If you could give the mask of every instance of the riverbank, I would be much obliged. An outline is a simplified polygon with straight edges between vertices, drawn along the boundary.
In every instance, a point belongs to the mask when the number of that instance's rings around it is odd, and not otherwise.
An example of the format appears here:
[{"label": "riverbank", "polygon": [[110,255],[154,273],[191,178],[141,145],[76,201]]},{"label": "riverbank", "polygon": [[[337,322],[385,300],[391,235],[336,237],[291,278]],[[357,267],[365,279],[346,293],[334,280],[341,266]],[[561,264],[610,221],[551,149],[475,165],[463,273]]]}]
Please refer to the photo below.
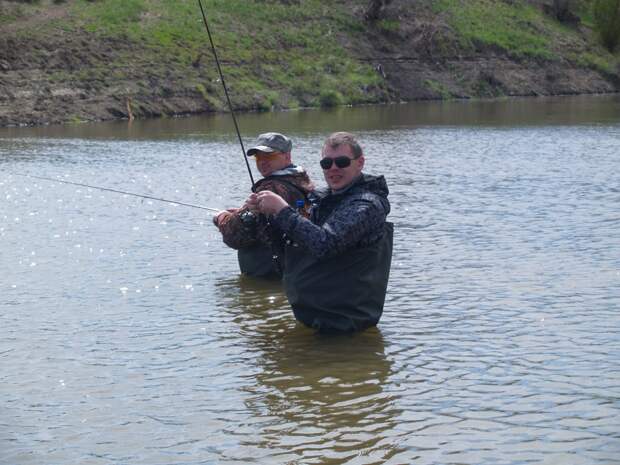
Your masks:
[{"label": "riverbank", "polygon": [[[262,111],[294,108],[440,99],[604,93],[620,92],[620,58],[599,45],[586,10],[575,23],[563,24],[546,14],[544,2],[475,0],[471,2],[392,0],[375,22],[363,18],[367,1],[282,1],[212,0],[204,2],[235,108],[244,111]],[[226,110],[225,100],[197,3],[148,0],[78,0],[64,4],[46,0],[32,4],[0,1],[0,126],[32,125],[131,118],[169,117]]]}]

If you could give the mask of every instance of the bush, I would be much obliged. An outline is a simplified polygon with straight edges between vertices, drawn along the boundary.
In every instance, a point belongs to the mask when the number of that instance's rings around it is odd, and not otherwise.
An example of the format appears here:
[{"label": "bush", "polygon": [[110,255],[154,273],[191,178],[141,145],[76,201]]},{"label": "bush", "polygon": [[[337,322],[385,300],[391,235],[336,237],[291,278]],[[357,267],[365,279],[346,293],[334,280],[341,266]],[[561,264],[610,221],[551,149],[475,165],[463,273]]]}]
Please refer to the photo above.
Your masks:
[{"label": "bush", "polygon": [[580,18],[576,15],[574,11],[577,6],[577,0],[553,0],[552,6],[549,7],[551,15],[556,18],[559,22],[570,24],[577,24],[580,22]]},{"label": "bush", "polygon": [[609,51],[613,52],[620,42],[620,0],[595,0],[593,7],[595,26],[603,44]]},{"label": "bush", "polygon": [[338,92],[334,90],[321,90],[319,98],[319,103],[321,107],[326,108],[334,107],[342,104],[343,99],[342,95]]}]

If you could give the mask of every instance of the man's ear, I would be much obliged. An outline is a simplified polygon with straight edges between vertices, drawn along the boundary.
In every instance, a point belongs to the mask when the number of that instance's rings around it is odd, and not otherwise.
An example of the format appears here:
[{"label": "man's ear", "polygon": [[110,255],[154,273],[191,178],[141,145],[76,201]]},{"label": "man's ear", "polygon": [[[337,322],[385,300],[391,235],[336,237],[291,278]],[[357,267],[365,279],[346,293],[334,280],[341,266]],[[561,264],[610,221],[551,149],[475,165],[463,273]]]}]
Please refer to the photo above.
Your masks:
[{"label": "man's ear", "polygon": [[362,170],[364,166],[365,160],[364,156],[362,155],[356,160],[358,161],[360,170]]},{"label": "man's ear", "polygon": [[291,152],[289,152],[285,153],[286,157],[285,157],[287,161],[289,164],[292,163],[291,154]]}]

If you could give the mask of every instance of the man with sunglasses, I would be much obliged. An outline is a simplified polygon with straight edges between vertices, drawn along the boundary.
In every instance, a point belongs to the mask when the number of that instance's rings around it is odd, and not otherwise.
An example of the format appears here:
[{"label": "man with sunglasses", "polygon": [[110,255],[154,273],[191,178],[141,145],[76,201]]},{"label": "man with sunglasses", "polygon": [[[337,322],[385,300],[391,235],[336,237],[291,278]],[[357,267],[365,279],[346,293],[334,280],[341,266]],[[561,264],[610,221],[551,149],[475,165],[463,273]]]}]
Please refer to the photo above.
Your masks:
[{"label": "man with sunglasses", "polygon": [[250,209],[269,216],[271,220],[285,235],[285,261],[284,280],[287,297],[297,319],[320,332],[333,333],[358,331],[377,324],[383,311],[391,261],[393,225],[385,220],[390,210],[387,185],[383,176],[373,176],[362,172],[365,160],[361,147],[351,133],[339,132],[330,135],[324,144],[320,163],[328,188],[315,191],[309,219],[296,211],[281,196],[265,191],[250,195],[246,203]]},{"label": "man with sunglasses", "polygon": [[[266,216],[249,211],[248,207],[244,206],[240,208],[231,208],[216,215],[213,221],[222,234],[224,243],[238,252],[238,259],[241,272],[249,276],[281,279],[283,266],[281,232],[271,225]],[[248,157],[254,156],[257,167],[263,178],[254,184],[253,192],[273,191],[288,204],[293,205],[300,201],[305,203],[308,193],[313,190],[314,186],[303,168],[293,164],[291,160],[292,141],[283,134],[271,132],[259,135],[255,143],[247,152]]]}]

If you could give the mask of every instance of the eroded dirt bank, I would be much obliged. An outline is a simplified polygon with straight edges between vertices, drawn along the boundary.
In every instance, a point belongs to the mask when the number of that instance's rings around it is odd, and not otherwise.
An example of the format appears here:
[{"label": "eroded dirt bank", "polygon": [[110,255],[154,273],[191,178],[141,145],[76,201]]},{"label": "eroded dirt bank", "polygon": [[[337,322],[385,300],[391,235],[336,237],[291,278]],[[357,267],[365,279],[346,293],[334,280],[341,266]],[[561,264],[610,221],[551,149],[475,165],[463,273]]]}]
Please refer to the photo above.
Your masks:
[{"label": "eroded dirt bank", "polygon": [[[42,17],[3,27],[0,37],[0,126],[50,124],[55,123],[197,114],[223,110],[223,98],[213,61],[208,55],[199,55],[189,66],[172,56],[158,55],[158,50],[145,50],[144,46],[124,38],[100,38],[82,29],[69,32],[61,30],[36,38],[24,36],[23,31],[46,20]],[[382,85],[367,89],[367,103],[427,99],[608,93],[620,92],[620,80],[617,69],[603,70],[562,58],[551,60],[517,58],[499,49],[481,46],[473,50],[462,50],[449,27],[432,16],[428,10],[408,8],[410,1],[393,1],[384,13],[386,20],[398,21],[398,30],[388,30],[377,23],[367,23],[364,35],[353,40],[343,34],[339,39],[346,50],[359,61],[371,65],[380,78]],[[264,96],[237,90],[233,76],[228,81],[236,108],[240,110],[265,109]],[[293,90],[279,88],[280,99],[275,108],[286,108]],[[252,67],[254,63],[242,61],[223,62],[225,69]],[[352,6],[351,13],[361,18],[361,8]],[[61,6],[49,14],[63,15]],[[256,79],[269,80],[268,76],[257,74]]]}]

